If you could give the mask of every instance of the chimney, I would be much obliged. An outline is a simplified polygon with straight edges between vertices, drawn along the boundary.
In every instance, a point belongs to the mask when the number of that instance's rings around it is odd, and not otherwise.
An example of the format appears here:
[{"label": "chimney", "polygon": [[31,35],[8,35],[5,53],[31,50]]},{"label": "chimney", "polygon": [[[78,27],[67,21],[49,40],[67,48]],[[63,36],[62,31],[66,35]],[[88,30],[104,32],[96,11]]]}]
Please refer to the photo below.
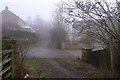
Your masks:
[{"label": "chimney", "polygon": [[8,6],[7,7],[6,5],[5,10],[8,10]]}]

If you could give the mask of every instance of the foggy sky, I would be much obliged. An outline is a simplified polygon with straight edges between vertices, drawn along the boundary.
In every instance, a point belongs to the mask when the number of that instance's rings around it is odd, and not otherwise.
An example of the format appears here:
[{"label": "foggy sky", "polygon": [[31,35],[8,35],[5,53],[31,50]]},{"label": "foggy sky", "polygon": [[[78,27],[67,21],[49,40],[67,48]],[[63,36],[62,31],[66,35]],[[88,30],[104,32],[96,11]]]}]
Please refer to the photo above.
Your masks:
[{"label": "foggy sky", "polygon": [[52,13],[55,7],[55,3],[56,3],[60,0],[0,0],[0,12],[5,9],[5,6],[8,6],[9,10],[11,11],[17,15],[25,21],[28,16],[34,17],[35,15],[39,15],[45,20],[49,21],[52,17]]},{"label": "foggy sky", "polygon": [[[53,10],[54,10],[56,5],[54,5],[60,1],[61,0],[0,0],[0,12],[5,9],[5,6],[8,6],[9,10],[16,14],[17,15],[25,21],[28,16],[30,16],[34,18],[35,15],[39,15],[45,20],[50,21],[52,17]],[[110,1],[116,1],[114,0],[107,0]],[[68,0],[64,0],[62,1],[66,1]]]}]

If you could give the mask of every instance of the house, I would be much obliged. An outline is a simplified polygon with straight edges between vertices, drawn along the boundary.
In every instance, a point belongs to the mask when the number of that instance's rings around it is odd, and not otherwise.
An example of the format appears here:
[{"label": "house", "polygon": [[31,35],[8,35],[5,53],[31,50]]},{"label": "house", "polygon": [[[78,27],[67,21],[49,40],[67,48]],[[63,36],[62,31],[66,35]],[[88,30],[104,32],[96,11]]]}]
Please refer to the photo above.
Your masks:
[{"label": "house", "polygon": [[23,26],[26,26],[26,23],[19,17],[12,12],[8,10],[8,9],[7,5],[5,8],[6,9],[1,12],[2,16],[2,28],[3,32],[5,30],[21,30],[25,27]]}]

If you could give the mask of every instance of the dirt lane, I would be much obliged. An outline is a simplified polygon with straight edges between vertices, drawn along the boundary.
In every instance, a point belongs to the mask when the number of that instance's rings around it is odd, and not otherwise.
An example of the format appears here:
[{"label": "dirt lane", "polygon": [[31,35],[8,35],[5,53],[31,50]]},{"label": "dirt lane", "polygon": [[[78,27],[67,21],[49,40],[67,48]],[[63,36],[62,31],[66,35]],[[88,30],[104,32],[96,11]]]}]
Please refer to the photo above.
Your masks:
[{"label": "dirt lane", "polygon": [[[68,69],[64,67],[56,61],[53,59],[48,59],[48,60],[52,65],[58,69],[67,76],[64,77],[67,78],[81,78],[81,76],[76,74],[75,72],[71,71]],[[59,74],[59,73],[58,72],[58,74]]]}]

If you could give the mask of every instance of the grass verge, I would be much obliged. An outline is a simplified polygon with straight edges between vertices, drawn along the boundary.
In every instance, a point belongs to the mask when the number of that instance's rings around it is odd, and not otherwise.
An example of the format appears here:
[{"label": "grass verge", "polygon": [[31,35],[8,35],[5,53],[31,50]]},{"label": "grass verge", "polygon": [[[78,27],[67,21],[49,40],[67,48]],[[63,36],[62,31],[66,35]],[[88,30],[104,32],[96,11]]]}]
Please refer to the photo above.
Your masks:
[{"label": "grass verge", "polygon": [[101,78],[102,77],[102,73],[93,66],[89,64],[83,62],[78,59],[79,58],[73,57],[63,57],[59,58],[56,58],[57,61],[65,67],[72,70],[81,75],[88,78]]},{"label": "grass verge", "polygon": [[27,47],[31,48],[36,47],[41,45],[41,41],[37,41],[39,42],[35,42],[28,45],[30,46]]},{"label": "grass verge", "polygon": [[[61,74],[65,74],[63,73],[62,73],[55,67],[48,62],[48,59],[44,58],[26,58],[25,61],[25,65],[28,70],[27,70],[29,75],[31,76],[28,78],[56,78],[60,77]],[[61,73],[60,75],[58,74]]]}]

